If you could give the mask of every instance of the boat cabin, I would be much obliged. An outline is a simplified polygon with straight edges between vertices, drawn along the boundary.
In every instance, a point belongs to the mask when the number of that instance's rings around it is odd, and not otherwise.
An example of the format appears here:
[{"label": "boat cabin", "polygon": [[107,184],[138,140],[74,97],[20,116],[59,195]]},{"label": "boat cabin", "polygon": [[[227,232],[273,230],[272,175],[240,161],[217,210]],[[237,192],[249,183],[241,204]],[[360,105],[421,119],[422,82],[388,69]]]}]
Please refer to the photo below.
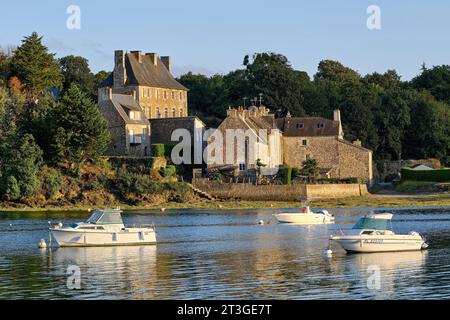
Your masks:
[{"label": "boat cabin", "polygon": [[375,235],[384,234],[393,234],[391,221],[393,214],[370,214],[372,215],[367,215],[361,218],[352,228],[352,230],[356,230],[357,233],[363,235],[368,235],[377,234]]}]

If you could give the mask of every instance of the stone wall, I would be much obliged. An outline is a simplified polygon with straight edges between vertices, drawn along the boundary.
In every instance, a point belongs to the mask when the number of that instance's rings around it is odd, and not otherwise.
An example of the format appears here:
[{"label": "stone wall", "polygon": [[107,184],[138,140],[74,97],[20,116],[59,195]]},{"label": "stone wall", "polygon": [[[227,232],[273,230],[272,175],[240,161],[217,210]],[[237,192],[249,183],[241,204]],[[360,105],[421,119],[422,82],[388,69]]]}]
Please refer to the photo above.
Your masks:
[{"label": "stone wall", "polygon": [[208,193],[214,197],[225,199],[237,199],[253,201],[261,201],[265,200],[278,201],[298,201],[301,197],[305,196],[313,198],[323,198],[350,197],[359,196],[368,194],[367,187],[365,184],[328,184],[306,185],[297,184],[291,185],[257,185],[241,183],[225,183],[218,181],[210,181],[206,179],[195,179],[193,182],[194,186]]},{"label": "stone wall", "polygon": [[330,174],[330,178],[344,178],[357,177],[365,179],[367,182],[371,182],[373,178],[372,157],[372,152],[369,150],[333,136],[323,136],[319,137],[283,137],[284,163],[289,166],[294,167],[301,168],[303,163],[308,157],[317,160],[320,168],[331,169]]}]

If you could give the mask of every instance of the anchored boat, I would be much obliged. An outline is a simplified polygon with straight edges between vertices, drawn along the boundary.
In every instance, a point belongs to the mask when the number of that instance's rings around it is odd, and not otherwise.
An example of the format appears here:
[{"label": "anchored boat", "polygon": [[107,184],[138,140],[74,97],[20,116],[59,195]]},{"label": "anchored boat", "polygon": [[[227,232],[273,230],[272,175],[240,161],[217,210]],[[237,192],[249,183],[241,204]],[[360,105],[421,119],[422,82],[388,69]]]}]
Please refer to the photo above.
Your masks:
[{"label": "anchored boat", "polygon": [[309,224],[313,224],[334,223],[334,216],[326,210],[321,210],[317,212],[312,211],[309,206],[303,206],[299,212],[281,213],[273,214],[279,222],[284,223]]},{"label": "anchored boat", "polygon": [[419,233],[412,231],[408,234],[395,234],[392,229],[391,222],[393,214],[389,213],[383,213],[381,214],[370,214],[363,217],[345,234],[339,235],[333,235],[329,238],[338,243],[349,253],[387,252],[392,251],[411,251],[425,249],[428,245],[423,237]]},{"label": "anchored boat", "polygon": [[50,228],[51,235],[60,247],[75,247],[98,246],[135,245],[156,244],[156,234],[154,226],[125,227],[121,216],[122,210],[100,210],[96,209],[89,219],[85,221],[65,226],[61,223]]}]

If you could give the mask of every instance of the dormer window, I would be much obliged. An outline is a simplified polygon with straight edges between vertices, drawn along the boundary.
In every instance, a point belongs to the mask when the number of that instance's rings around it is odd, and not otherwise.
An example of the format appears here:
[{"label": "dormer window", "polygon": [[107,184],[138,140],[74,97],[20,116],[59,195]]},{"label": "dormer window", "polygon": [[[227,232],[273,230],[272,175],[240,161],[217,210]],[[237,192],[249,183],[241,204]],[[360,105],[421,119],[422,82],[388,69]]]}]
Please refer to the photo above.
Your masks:
[{"label": "dormer window", "polygon": [[130,111],[129,114],[129,118],[132,120],[140,120],[141,118],[141,112],[139,111]]},{"label": "dormer window", "polygon": [[304,128],[304,124],[302,123],[297,123],[296,127],[298,128],[296,129],[303,129]]}]

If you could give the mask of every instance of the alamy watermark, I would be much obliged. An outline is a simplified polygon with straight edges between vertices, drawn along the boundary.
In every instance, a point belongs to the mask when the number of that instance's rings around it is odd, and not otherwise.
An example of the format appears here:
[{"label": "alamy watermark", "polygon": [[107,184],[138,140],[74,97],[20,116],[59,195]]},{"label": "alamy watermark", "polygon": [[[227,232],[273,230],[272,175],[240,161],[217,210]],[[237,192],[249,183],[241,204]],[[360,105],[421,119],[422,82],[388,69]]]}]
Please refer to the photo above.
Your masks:
[{"label": "alamy watermark", "polygon": [[72,290],[76,290],[81,289],[81,271],[79,266],[75,265],[69,265],[66,270],[67,280],[66,284],[68,289]]},{"label": "alamy watermark", "polygon": [[371,265],[367,267],[367,274],[369,275],[366,282],[368,290],[380,290],[381,288],[381,274],[380,267],[376,265]]},{"label": "alamy watermark", "polygon": [[66,26],[68,30],[80,30],[81,28],[81,10],[79,6],[77,5],[71,5],[67,7],[66,12],[69,15],[66,21]]},{"label": "alamy watermark", "polygon": [[371,5],[367,7],[366,13],[369,15],[366,22],[366,25],[369,30],[381,30],[381,10],[379,6],[375,5]]}]

